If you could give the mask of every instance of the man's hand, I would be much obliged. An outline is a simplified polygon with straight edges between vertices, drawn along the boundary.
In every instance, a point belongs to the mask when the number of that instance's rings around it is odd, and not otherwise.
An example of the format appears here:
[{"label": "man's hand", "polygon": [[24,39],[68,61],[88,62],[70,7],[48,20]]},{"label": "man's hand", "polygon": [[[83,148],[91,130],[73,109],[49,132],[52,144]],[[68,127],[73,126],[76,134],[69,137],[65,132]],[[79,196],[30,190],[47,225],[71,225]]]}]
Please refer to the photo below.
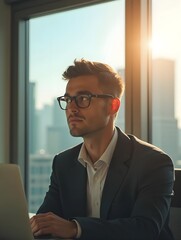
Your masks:
[{"label": "man's hand", "polygon": [[35,235],[33,236],[48,235],[52,235],[53,237],[70,238],[75,238],[77,233],[77,226],[75,222],[66,220],[56,215],[51,212],[47,212],[49,213],[39,214],[38,214],[34,216],[30,219],[30,222],[33,234]]}]

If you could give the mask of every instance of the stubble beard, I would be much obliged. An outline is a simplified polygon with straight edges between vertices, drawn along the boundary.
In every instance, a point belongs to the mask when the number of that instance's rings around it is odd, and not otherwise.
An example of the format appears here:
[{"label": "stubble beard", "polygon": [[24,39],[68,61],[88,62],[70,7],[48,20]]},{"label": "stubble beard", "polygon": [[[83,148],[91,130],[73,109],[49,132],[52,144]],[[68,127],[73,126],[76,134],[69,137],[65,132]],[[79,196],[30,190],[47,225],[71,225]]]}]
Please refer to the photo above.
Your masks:
[{"label": "stubble beard", "polygon": [[75,128],[71,128],[73,129],[69,129],[70,135],[74,137],[82,137],[86,135],[87,134],[83,131],[79,129],[80,130],[75,130]]},{"label": "stubble beard", "polygon": [[99,128],[88,130],[90,129],[78,129],[73,127],[71,130],[69,127],[69,131],[71,135],[71,136],[76,137],[80,137],[84,138],[89,137],[93,135],[97,132],[98,134],[98,132],[103,130],[105,127],[106,126],[100,126]]}]

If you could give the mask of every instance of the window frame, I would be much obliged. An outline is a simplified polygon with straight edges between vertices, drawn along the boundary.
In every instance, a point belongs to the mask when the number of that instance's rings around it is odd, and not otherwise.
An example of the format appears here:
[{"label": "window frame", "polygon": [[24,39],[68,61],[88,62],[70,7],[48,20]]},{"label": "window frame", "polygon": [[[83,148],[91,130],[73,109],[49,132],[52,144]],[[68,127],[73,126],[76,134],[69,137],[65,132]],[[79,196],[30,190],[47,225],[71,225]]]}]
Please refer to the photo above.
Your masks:
[{"label": "window frame", "polygon": [[[28,60],[29,56],[28,50],[29,46],[28,40],[29,24],[29,19],[40,16],[57,12],[65,11],[86,6],[108,2],[114,0],[40,0],[23,1],[13,2],[11,6],[11,24],[12,28],[11,33],[11,48],[12,52],[11,59],[11,97],[10,101],[11,105],[10,114],[10,162],[19,164],[21,169],[23,179],[26,187],[26,177],[28,166],[28,141],[28,106],[27,101],[28,97],[28,68],[29,64]],[[150,134],[150,122],[151,115],[149,114],[151,100],[150,102],[149,98],[151,95],[149,92],[150,77],[149,73],[150,63],[150,55],[147,46],[148,39],[150,38],[150,12],[151,0],[125,0],[125,44],[125,76],[126,80],[125,103],[125,120],[126,124],[125,128],[126,132],[131,133],[147,141],[151,141]]]}]

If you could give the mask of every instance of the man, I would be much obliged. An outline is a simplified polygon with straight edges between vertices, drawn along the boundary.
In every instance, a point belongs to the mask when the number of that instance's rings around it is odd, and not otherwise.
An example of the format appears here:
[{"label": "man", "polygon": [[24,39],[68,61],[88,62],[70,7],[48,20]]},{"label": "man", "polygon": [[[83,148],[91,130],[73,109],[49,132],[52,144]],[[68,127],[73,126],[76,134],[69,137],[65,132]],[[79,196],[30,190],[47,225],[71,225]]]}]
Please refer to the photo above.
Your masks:
[{"label": "man", "polygon": [[115,126],[115,121],[120,105],[120,100],[124,89],[124,85],[120,77],[112,68],[105,64],[83,60],[78,61],[74,60],[74,65],[70,66],[63,74],[64,79],[68,80],[65,95],[58,98],[60,107],[66,111],[67,122],[72,136],[83,138],[83,143],[65,151],[55,156],[53,163],[53,168],[49,190],[46,195],[43,203],[38,211],[37,215],[30,220],[34,235],[37,236],[49,234],[53,236],[65,238],[78,238],[82,240],[172,240],[173,238],[168,226],[168,220],[173,184],[173,165],[171,159],[159,149],[152,145],[142,141],[132,135],[127,135]]}]

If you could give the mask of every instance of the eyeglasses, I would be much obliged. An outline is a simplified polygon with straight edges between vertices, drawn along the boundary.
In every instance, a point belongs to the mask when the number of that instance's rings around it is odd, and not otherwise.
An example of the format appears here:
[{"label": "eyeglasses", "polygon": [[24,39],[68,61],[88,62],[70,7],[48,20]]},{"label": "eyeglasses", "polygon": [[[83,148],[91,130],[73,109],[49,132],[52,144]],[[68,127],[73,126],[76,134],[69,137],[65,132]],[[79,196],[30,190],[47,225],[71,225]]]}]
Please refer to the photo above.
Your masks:
[{"label": "eyeglasses", "polygon": [[74,100],[77,106],[77,107],[81,108],[85,108],[89,107],[89,106],[91,102],[91,100],[94,96],[94,98],[113,98],[115,97],[109,94],[78,94],[80,95],[72,96],[61,96],[57,98],[59,105],[62,110],[67,110],[68,106],[68,104],[69,104]]}]

